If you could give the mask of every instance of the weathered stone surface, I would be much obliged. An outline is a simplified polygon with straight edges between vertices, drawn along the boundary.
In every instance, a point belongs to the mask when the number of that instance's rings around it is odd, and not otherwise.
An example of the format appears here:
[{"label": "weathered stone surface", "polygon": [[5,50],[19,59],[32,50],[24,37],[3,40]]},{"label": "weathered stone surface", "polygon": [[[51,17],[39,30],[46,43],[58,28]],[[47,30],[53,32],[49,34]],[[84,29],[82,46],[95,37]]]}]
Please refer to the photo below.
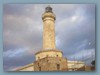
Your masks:
[{"label": "weathered stone surface", "polygon": [[68,67],[67,64],[67,59],[66,58],[58,57],[48,57],[44,58],[34,62],[34,71],[62,71],[66,70],[66,72]]},{"label": "weathered stone surface", "polygon": [[45,13],[42,15],[43,25],[43,49],[55,49],[55,25],[54,27],[55,19],[55,15],[53,13],[49,12],[50,13]]},{"label": "weathered stone surface", "polygon": [[56,50],[42,50],[40,51],[35,54],[36,60],[37,60],[47,57],[62,57],[63,54],[62,51]]}]

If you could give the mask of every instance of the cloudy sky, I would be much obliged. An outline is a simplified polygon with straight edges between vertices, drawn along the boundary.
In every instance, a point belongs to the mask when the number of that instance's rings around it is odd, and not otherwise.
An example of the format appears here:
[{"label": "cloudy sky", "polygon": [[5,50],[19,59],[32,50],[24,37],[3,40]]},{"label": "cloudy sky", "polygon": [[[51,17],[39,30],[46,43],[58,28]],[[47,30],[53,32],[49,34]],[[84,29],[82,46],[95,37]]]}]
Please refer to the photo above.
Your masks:
[{"label": "cloudy sky", "polygon": [[81,60],[86,62],[86,64],[90,64],[90,63],[95,57],[95,5],[93,4],[4,4],[3,11],[3,55],[4,63],[3,61],[4,70],[12,70],[12,69],[20,67],[33,62],[35,59],[35,58],[34,54],[41,49],[43,44],[42,45],[43,23],[41,17],[45,10],[45,7],[49,5],[53,8],[53,11],[56,15],[55,28],[56,34],[55,39],[56,37],[56,48],[63,51],[63,56],[69,59],[70,60]]}]

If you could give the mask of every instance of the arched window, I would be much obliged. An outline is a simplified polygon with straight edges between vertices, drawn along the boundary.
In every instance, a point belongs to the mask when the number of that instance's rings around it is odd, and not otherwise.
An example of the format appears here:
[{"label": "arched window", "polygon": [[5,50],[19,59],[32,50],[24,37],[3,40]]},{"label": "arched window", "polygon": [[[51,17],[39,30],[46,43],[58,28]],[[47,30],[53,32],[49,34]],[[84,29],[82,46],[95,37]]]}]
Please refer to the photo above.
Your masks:
[{"label": "arched window", "polygon": [[41,71],[41,67],[39,65],[39,71]]},{"label": "arched window", "polygon": [[60,70],[60,64],[57,64],[57,70]]},{"label": "arched window", "polygon": [[59,56],[57,55],[56,55],[57,57]]},{"label": "arched window", "polygon": [[47,61],[48,63],[48,58]]},{"label": "arched window", "polygon": [[38,65],[39,67],[39,62]]},{"label": "arched window", "polygon": [[40,57],[37,58],[40,59]]}]

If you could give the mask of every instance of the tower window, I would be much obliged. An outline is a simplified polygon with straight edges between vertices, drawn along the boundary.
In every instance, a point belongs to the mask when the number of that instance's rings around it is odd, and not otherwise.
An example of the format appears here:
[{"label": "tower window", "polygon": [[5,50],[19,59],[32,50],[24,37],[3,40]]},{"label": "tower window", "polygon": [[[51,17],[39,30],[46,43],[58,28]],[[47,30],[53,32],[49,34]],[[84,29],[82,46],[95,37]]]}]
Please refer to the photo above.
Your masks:
[{"label": "tower window", "polygon": [[39,71],[41,71],[41,67],[39,65]]},{"label": "tower window", "polygon": [[40,59],[40,57],[37,58]]},{"label": "tower window", "polygon": [[48,63],[48,58],[47,61]]},{"label": "tower window", "polygon": [[61,69],[60,68],[60,64],[57,64],[57,70]]},{"label": "tower window", "polygon": [[39,62],[38,65],[39,67]]}]

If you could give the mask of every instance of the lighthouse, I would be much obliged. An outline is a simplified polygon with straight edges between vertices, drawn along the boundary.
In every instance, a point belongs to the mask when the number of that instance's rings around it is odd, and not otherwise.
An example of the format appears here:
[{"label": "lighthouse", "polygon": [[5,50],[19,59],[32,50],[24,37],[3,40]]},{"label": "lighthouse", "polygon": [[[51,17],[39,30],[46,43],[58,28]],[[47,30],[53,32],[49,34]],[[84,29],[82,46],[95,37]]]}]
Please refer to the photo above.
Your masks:
[{"label": "lighthouse", "polygon": [[37,60],[47,57],[62,57],[63,54],[62,51],[61,51],[56,48],[55,39],[55,23],[56,17],[51,7],[49,6],[48,5],[45,9],[45,11],[42,15],[43,27],[43,48],[35,54],[36,58],[36,60]]},{"label": "lighthouse", "polygon": [[51,49],[51,50],[56,48],[55,41],[55,22],[56,18],[54,13],[52,12],[52,8],[49,6],[45,8],[45,11],[43,15],[42,14],[43,26],[43,49],[46,50]]},{"label": "lighthouse", "polygon": [[63,55],[62,51],[61,51],[56,48],[55,39],[55,23],[56,17],[51,7],[49,6],[48,5],[45,9],[45,11],[42,15],[43,27],[43,48],[35,54],[36,60],[34,63],[34,71],[58,71],[67,70],[68,66],[67,68],[67,59],[63,57]]}]

